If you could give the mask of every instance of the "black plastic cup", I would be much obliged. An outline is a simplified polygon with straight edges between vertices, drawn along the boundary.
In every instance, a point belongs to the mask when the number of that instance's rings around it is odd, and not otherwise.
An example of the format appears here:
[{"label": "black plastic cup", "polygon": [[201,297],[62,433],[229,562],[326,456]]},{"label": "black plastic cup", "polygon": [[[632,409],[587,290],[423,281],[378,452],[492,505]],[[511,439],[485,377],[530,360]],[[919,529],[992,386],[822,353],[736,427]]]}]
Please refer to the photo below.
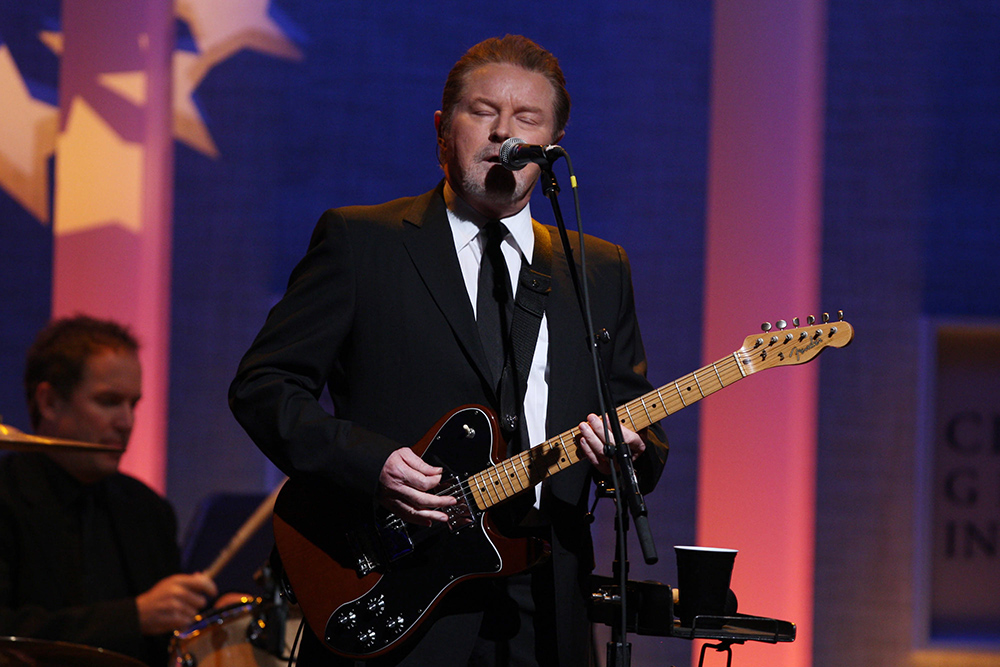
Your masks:
[{"label": "black plastic cup", "polygon": [[[692,628],[696,616],[723,616],[727,614],[727,597],[729,596],[731,577],[737,550],[694,546],[675,546],[678,577],[678,599],[676,611],[683,627]],[[720,627],[721,623],[708,620],[699,620],[698,627]]]}]

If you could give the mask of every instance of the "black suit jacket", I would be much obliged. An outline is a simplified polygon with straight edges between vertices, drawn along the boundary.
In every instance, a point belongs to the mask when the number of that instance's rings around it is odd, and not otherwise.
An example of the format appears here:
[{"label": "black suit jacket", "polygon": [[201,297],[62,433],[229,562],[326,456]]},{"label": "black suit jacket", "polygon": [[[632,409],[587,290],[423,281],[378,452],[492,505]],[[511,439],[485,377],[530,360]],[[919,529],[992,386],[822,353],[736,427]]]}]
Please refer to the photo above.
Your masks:
[{"label": "black suit jacket", "polygon": [[[317,223],[306,255],[292,273],[287,290],[242,361],[229,393],[234,414],[257,444],[286,475],[320,475],[347,492],[373,495],[384,461],[394,449],[415,444],[442,415],[459,405],[474,404],[497,407],[471,304],[463,283],[440,185],[432,192],[371,207],[352,207],[327,211]],[[571,428],[598,408],[589,349],[557,230],[548,227],[553,247],[552,290],[545,304],[550,335],[547,428],[549,438]],[[630,270],[622,248],[587,236],[587,273],[596,329],[607,329],[613,342],[600,348],[616,396],[622,403],[652,389],[645,378],[645,357],[635,317]],[[580,651],[579,627],[586,627],[581,580],[592,567],[592,548],[585,518],[592,470],[586,462],[552,477],[553,560],[560,611],[560,645]],[[646,491],[656,482],[667,453],[661,431],[651,428],[650,445],[637,467]],[[336,409],[333,417],[317,401],[326,384]]]},{"label": "black suit jacket", "polygon": [[74,495],[79,495],[79,484],[42,454],[12,454],[0,461],[0,635],[64,641],[109,649],[161,666],[167,659],[167,637],[145,639],[140,633],[135,596],[149,589],[155,582],[180,570],[174,512],[167,502],[138,480],[119,473],[99,482],[124,566],[124,580],[116,585],[127,590],[127,596],[103,600],[89,599],[80,592],[77,576],[80,570],[74,537],[81,517],[74,505]]}]

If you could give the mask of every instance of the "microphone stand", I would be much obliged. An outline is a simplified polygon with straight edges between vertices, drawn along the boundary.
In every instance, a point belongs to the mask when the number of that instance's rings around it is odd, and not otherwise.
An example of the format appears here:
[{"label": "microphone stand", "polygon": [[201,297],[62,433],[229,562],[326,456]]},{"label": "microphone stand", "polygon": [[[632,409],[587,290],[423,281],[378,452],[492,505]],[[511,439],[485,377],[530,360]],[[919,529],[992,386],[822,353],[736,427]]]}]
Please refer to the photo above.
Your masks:
[{"label": "microphone stand", "polygon": [[[586,284],[580,281],[558,200],[559,187],[549,162],[540,165],[543,192],[551,203],[586,331],[587,340],[594,361],[600,411],[604,418],[605,442],[605,454],[612,463],[611,472],[616,512],[616,565],[621,603],[620,627],[613,629],[612,639],[607,648],[607,667],[629,667],[631,643],[627,642],[627,617],[626,603],[628,562],[627,555],[627,520],[621,500],[623,494],[633,517],[637,534],[646,563],[653,565],[658,559],[648,523],[646,506],[638,485],[629,448],[625,446],[619,418],[609,413],[616,405],[601,357],[597,350],[599,342],[610,343],[610,334],[604,329],[598,337],[594,331],[587,295]],[[608,437],[609,426],[613,434],[613,440]],[[569,156],[560,151],[569,162]]]}]

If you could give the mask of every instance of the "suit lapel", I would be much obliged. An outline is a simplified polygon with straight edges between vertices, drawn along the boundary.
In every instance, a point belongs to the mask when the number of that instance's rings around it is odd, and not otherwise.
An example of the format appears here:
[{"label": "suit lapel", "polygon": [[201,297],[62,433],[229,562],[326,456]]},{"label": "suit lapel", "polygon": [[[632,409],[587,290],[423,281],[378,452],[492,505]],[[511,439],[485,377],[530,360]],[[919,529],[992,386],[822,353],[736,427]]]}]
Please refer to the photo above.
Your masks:
[{"label": "suit lapel", "polygon": [[404,215],[404,244],[411,259],[433,299],[446,319],[460,345],[488,386],[492,386],[489,369],[479,336],[471,303],[464,286],[464,281],[458,261],[442,192],[443,182],[435,190],[417,198]]}]

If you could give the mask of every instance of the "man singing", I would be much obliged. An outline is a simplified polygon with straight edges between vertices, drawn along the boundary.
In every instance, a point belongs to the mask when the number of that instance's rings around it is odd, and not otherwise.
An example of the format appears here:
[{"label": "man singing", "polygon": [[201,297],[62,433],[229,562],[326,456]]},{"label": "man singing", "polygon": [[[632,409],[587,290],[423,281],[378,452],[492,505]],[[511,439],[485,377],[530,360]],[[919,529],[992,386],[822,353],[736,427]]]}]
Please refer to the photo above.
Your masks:
[{"label": "man singing", "polygon": [[[450,591],[418,633],[376,660],[376,664],[463,666],[582,666],[591,659],[585,581],[594,564],[587,509],[592,477],[609,473],[589,346],[557,231],[532,220],[528,202],[541,172],[535,163],[513,172],[499,163],[500,146],[514,136],[529,144],[551,144],[562,139],[571,105],[557,58],[526,37],[508,36],[476,44],[454,65],[445,84],[441,110],[434,114],[443,181],[428,193],[377,205],[330,209],[319,219],[307,253],[292,273],[287,290],[242,361],[230,391],[230,407],[257,445],[288,475],[319,479],[345,496],[368,499],[345,511],[370,512],[376,502],[406,522],[423,525],[446,521],[455,496],[432,493],[442,480],[443,467],[419,457],[411,448],[439,418],[460,405],[479,404],[498,412],[512,453],[578,425],[585,461],[545,480],[507,524],[512,532],[544,537],[551,546],[551,557],[522,575],[464,582]],[[596,329],[607,329],[611,342],[599,348],[617,401],[624,402],[652,390],[645,377],[646,361],[635,316],[629,263],[621,247],[587,236],[587,275]],[[666,457],[666,441],[657,427],[640,434],[623,430],[644,491],[655,485]],[[301,664],[355,664],[325,649],[311,634],[300,656]],[[520,318],[532,325],[525,355],[509,334]],[[524,284],[530,270],[551,278],[549,288],[532,297]],[[533,322],[520,303],[530,297],[542,302]],[[336,412],[328,415],[317,399],[327,386]]]}]

